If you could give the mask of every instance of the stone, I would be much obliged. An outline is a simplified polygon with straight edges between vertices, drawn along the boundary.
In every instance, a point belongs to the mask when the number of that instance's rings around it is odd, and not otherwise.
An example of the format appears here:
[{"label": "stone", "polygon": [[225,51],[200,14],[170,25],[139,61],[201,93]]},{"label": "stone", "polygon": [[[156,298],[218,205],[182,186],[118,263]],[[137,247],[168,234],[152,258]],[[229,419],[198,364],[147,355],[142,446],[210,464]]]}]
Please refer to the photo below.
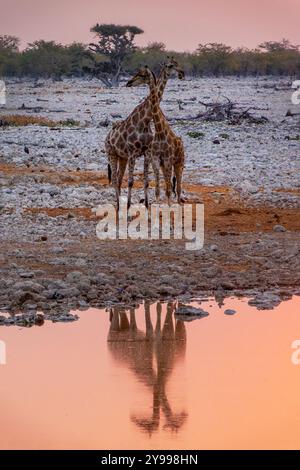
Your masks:
[{"label": "stone", "polygon": [[51,320],[54,322],[71,322],[76,321],[79,319],[78,315],[73,315],[68,313],[64,313],[66,314],[57,315]]},{"label": "stone", "polygon": [[87,292],[86,296],[88,300],[93,300],[97,299],[98,295],[98,293],[96,289],[91,289]]},{"label": "stone", "polygon": [[222,288],[226,290],[233,290],[235,288],[235,284],[232,282],[228,280],[221,280],[221,284],[220,282]]},{"label": "stone", "polygon": [[37,304],[26,304],[26,309],[29,310],[36,310],[37,308]]},{"label": "stone", "polygon": [[47,288],[50,289],[66,289],[70,287],[70,285],[64,281],[63,281],[59,279],[50,279],[47,283]]},{"label": "stone", "polygon": [[34,272],[30,272],[29,271],[25,272],[19,272],[19,277],[24,278],[33,278],[34,276]]},{"label": "stone", "polygon": [[283,226],[278,224],[273,226],[273,231],[276,232],[285,232],[286,230],[287,229]]},{"label": "stone", "polygon": [[182,305],[175,310],[175,315],[178,320],[187,321],[192,321],[196,319],[200,319],[208,316],[210,314],[209,313],[200,308],[196,308],[191,306],[183,305]]},{"label": "stone", "polygon": [[218,250],[218,246],[213,244],[211,245],[209,246],[211,247],[209,247],[211,251],[217,252]]},{"label": "stone", "polygon": [[138,287],[134,285],[130,285],[126,287],[126,292],[133,298],[140,297],[140,293]]},{"label": "stone", "polygon": [[236,314],[236,310],[232,309],[226,309],[224,312],[225,315],[232,315]]},{"label": "stone", "polygon": [[56,195],[60,194],[60,190],[58,188],[54,187],[49,189],[48,190],[48,194],[52,197]]},{"label": "stone", "polygon": [[74,264],[79,267],[82,267],[86,266],[87,262],[86,260],[82,259],[77,259]]},{"label": "stone", "polygon": [[62,247],[56,246],[58,247],[54,247],[49,251],[53,254],[60,254],[65,252],[65,251]]},{"label": "stone", "polygon": [[206,269],[202,274],[208,278],[213,278],[217,276],[217,275],[221,273],[221,269],[217,266],[213,266],[211,267]]},{"label": "stone", "polygon": [[71,283],[78,282],[84,278],[86,278],[85,277],[82,272],[78,271],[72,271],[66,275],[66,280]]},{"label": "stone", "polygon": [[90,288],[90,284],[89,280],[84,280],[77,283],[77,287],[80,291],[80,292],[84,293],[88,292]]},{"label": "stone", "polygon": [[38,293],[42,292],[44,290],[44,286],[35,282],[29,281],[25,281],[21,282],[22,281],[15,283],[14,288],[15,291],[19,290],[23,291],[27,291],[31,292]]},{"label": "stone", "polygon": [[281,303],[281,297],[278,295],[273,293],[269,293],[265,292],[267,293],[262,293],[258,294],[253,298],[249,300],[248,304],[251,306],[255,306],[258,310],[270,310]]},{"label": "stone", "polygon": [[175,291],[173,287],[172,286],[164,285],[160,285],[158,291],[159,289],[159,294],[164,295],[174,295]]},{"label": "stone", "polygon": [[67,288],[61,289],[56,291],[56,298],[66,298],[77,297],[80,295],[80,291],[75,287],[69,287]]}]

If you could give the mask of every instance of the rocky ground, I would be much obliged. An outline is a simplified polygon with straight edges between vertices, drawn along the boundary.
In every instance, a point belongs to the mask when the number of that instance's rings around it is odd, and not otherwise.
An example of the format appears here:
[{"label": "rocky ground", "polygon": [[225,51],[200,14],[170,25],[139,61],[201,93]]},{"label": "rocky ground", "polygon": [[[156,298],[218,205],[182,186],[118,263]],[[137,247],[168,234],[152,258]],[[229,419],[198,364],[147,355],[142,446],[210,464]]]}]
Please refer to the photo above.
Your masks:
[{"label": "rocky ground", "polygon": [[[0,204],[1,244],[0,324],[16,324],[42,321],[35,314],[40,310],[48,318],[67,321],[75,318],[69,314],[72,309],[123,303],[127,305],[138,304],[146,298],[150,300],[176,298],[187,301],[209,295],[216,296],[219,302],[228,295],[248,296],[251,304],[261,308],[270,308],[295,293],[300,293],[299,194],[300,116],[286,116],[288,110],[295,114],[300,110],[291,104],[291,83],[288,79],[227,79],[171,80],[167,87],[162,107],[175,130],[183,139],[186,152],[186,166],[184,174],[184,193],[186,202],[203,202],[205,207],[205,246],[200,252],[185,251],[185,241],[100,241],[96,236],[97,219],[91,208],[106,202],[114,202],[114,193],[107,180],[104,140],[113,122],[126,116],[148,91],[144,88],[107,90],[94,80],[35,81],[7,81],[7,106],[0,110],[0,123],[5,124],[5,116],[20,115],[49,121],[27,126],[1,125],[0,137],[1,200]],[[199,102],[223,101],[225,96],[245,109],[251,108],[254,116],[264,116],[269,120],[262,124],[250,124],[246,120],[234,126],[225,121],[207,122],[193,118],[205,108]],[[142,197],[142,162],[138,162],[135,178],[134,202]],[[125,179],[123,193],[127,194]]]}]

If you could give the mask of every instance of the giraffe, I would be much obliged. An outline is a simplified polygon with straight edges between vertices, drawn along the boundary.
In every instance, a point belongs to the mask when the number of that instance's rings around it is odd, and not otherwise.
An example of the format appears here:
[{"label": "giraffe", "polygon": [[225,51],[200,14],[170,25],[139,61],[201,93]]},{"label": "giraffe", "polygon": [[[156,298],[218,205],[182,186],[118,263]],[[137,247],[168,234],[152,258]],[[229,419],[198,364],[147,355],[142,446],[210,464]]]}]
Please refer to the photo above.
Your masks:
[{"label": "giraffe", "polygon": [[[136,159],[144,154],[144,180],[145,202],[146,208],[148,205],[148,173],[150,156],[149,149],[153,136],[150,125],[152,118],[152,107],[149,95],[144,101],[137,106],[126,119],[114,125],[107,136],[105,143],[105,147],[109,162],[108,169],[108,175],[115,189],[117,202],[117,207],[119,207],[119,198],[123,177],[128,163],[129,170],[128,187],[128,207],[131,203],[131,191],[133,184],[133,173]],[[161,100],[166,84],[173,70],[177,72],[179,80],[184,78],[184,72],[172,56],[162,67],[157,84],[157,88],[158,100]]]},{"label": "giraffe", "polygon": [[172,185],[172,170],[174,170],[173,189],[175,189],[175,181],[177,185],[177,195],[178,203],[182,203],[181,194],[181,188],[182,174],[184,166],[184,149],[182,140],[174,132],[160,108],[160,102],[158,94],[156,77],[152,71],[146,66],[141,68],[133,78],[125,85],[130,87],[148,84],[150,89],[150,98],[152,109],[152,115],[155,129],[155,133],[150,145],[149,152],[155,175],[156,186],[155,191],[157,201],[160,195],[159,180],[159,167],[161,166],[165,181],[168,204],[170,204]]},{"label": "giraffe", "polygon": [[143,431],[148,432],[150,436],[159,429],[163,415],[165,418],[164,430],[177,431],[184,425],[187,418],[186,410],[175,414],[168,397],[167,385],[176,363],[185,356],[186,346],[186,329],[183,321],[176,318],[174,326],[174,305],[171,301],[167,303],[164,322],[162,319],[162,305],[159,301],[156,305],[156,326],[152,324],[149,300],[145,302],[144,306],[145,322],[145,332],[138,329],[135,314],[135,309],[131,307],[129,320],[125,309],[117,306],[112,308],[110,327],[108,337],[108,349],[116,361],[132,371],[140,383],[144,385],[152,395],[152,408],[150,416],[131,414],[131,420]]}]

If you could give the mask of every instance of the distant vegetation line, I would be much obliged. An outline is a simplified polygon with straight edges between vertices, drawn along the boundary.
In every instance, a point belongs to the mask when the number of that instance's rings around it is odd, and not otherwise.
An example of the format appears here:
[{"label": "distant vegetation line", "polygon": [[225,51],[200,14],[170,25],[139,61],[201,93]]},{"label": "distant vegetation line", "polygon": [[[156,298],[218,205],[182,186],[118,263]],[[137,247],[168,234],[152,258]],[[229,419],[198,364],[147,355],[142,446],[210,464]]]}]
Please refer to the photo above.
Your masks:
[{"label": "distant vegetation line", "polygon": [[51,41],[41,40],[28,44],[25,50],[19,50],[20,41],[17,37],[4,35],[0,36],[0,77],[19,77],[28,76],[32,77],[57,78],[64,76],[95,76],[108,86],[117,86],[122,76],[132,74],[143,64],[148,64],[154,71],[158,71],[161,63],[165,60],[167,55],[173,55],[183,67],[188,75],[196,77],[217,76],[260,76],[264,75],[285,76],[300,76],[300,49],[298,45],[293,45],[287,40],[263,42],[254,49],[240,48],[233,48],[220,43],[199,44],[196,50],[191,53],[185,52],[167,51],[165,45],[160,42],[152,42],[146,47],[137,47],[134,41],[136,35],[144,33],[137,26],[97,24],[90,29],[96,40],[88,45],[75,42],[69,45],[64,45]]}]

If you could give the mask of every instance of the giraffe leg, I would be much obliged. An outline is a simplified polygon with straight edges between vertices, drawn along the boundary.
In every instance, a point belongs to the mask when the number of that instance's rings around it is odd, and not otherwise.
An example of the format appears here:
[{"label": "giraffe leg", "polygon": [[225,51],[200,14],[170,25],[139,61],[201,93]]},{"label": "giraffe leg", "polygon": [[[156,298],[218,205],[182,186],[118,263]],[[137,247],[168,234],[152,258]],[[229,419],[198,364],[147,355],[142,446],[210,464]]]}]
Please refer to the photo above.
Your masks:
[{"label": "giraffe leg", "polygon": [[123,158],[119,158],[118,163],[118,185],[119,193],[121,193],[121,187],[123,179],[127,164],[127,160]]},{"label": "giraffe leg", "polygon": [[150,156],[146,154],[144,156],[144,195],[145,201],[144,199],[145,206],[147,209],[149,204],[148,197],[149,177],[149,160]]},{"label": "giraffe leg", "polygon": [[160,195],[159,176],[159,168],[160,170],[159,158],[156,156],[152,156],[151,161],[154,174],[155,178],[155,194],[156,202],[159,202]]},{"label": "giraffe leg", "polygon": [[111,170],[111,178],[112,184],[115,190],[116,195],[117,209],[118,211],[119,207],[119,197],[118,178],[117,179],[118,171],[118,160],[117,156],[113,154],[109,154],[109,162]]},{"label": "giraffe leg", "polygon": [[146,300],[144,305],[145,311],[145,315],[146,333],[146,338],[147,340],[151,340],[153,337],[153,327],[151,319],[150,310],[150,302]]},{"label": "giraffe leg", "polygon": [[174,165],[174,172],[176,179],[176,186],[177,198],[179,205],[182,201],[181,197],[182,183],[182,179],[183,167],[181,163],[178,163]]},{"label": "giraffe leg", "polygon": [[155,335],[156,337],[160,337],[161,333],[161,318],[162,306],[160,302],[158,302],[157,305],[156,310],[157,314],[157,318],[155,330]]},{"label": "giraffe leg", "polygon": [[164,166],[162,166],[165,182],[165,190],[168,204],[169,206],[171,201],[172,185],[171,181],[172,179],[172,167],[170,163],[169,162],[165,162]]},{"label": "giraffe leg", "polygon": [[131,204],[131,194],[134,181],[134,171],[135,161],[135,157],[131,156],[129,159],[128,164],[128,175],[129,173],[128,180],[128,204],[127,202],[128,208],[129,208]]}]

